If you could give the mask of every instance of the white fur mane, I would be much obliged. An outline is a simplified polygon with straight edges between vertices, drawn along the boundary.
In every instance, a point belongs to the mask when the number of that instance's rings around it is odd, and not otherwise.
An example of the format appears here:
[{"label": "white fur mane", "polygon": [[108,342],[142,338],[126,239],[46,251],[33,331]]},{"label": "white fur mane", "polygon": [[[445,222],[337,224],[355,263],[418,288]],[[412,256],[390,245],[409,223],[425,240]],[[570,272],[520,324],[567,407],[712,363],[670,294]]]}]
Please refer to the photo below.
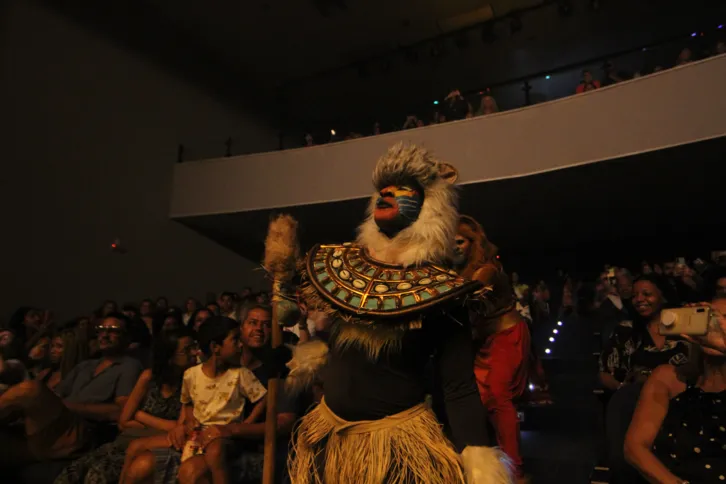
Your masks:
[{"label": "white fur mane", "polygon": [[382,233],[375,221],[373,215],[378,195],[374,192],[368,207],[366,219],[358,229],[357,243],[365,247],[375,259],[388,263],[402,265],[406,267],[420,264],[424,262],[442,263],[453,255],[453,243],[456,233],[458,221],[458,197],[454,186],[438,176],[440,163],[425,149],[411,145],[396,144],[378,162],[374,172],[374,185],[379,189],[384,188],[390,179],[410,177],[416,180],[424,190],[424,200],[419,217],[414,223],[391,238]]}]

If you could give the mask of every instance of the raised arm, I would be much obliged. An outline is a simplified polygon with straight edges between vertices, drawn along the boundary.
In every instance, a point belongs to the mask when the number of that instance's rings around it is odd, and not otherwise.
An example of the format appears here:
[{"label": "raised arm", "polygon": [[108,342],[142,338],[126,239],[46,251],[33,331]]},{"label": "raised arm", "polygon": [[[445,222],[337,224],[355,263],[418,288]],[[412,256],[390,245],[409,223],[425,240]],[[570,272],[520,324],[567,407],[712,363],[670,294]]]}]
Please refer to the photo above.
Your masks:
[{"label": "raised arm", "polygon": [[668,469],[652,452],[652,446],[667,413],[672,392],[672,388],[677,381],[676,371],[672,365],[664,365],[657,368],[651,375],[645,383],[625,440],[624,452],[626,460],[638,470],[648,482],[660,484],[679,484],[684,481],[671,473]]}]

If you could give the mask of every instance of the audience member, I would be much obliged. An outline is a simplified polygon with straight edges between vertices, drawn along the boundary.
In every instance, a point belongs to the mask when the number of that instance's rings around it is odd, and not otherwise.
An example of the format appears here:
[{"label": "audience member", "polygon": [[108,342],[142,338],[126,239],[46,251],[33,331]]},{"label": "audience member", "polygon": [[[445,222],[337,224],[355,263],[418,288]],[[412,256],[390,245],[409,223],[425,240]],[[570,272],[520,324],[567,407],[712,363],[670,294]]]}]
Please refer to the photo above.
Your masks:
[{"label": "audience member", "polygon": [[132,319],[136,318],[140,316],[139,311],[134,305],[130,304],[125,304],[122,308],[121,312],[125,315],[130,319]]},{"label": "audience member", "polygon": [[218,302],[219,306],[220,315],[230,318],[234,320],[238,320],[237,311],[235,305],[235,296],[233,293],[225,291],[221,295]]},{"label": "audience member", "polygon": [[185,303],[184,311],[182,317],[182,322],[184,326],[189,326],[191,319],[192,321],[192,316],[194,312],[198,310],[200,305],[196,299],[189,297]]},{"label": "audience member", "polygon": [[[173,482],[178,468],[168,450],[163,452],[159,450],[142,456],[144,450],[143,437],[162,438],[164,448],[169,449],[167,434],[176,428],[181,408],[180,398],[182,377],[185,370],[196,363],[196,344],[187,328],[165,332],[156,339],[153,350],[153,367],[142,372],[122,410],[119,420],[119,427],[122,431],[116,439],[81,457],[65,468],[55,481],[55,484],[79,484],[91,482],[97,484],[111,484],[121,482],[142,482],[152,476],[156,463],[163,463],[166,473],[155,482]],[[135,458],[139,458],[132,470],[126,473],[127,480],[121,480],[124,461],[130,462]]]},{"label": "audience member", "polygon": [[697,375],[690,375],[671,365],[659,366],[648,379],[643,389],[625,441],[625,457],[649,482],[668,483],[717,483],[726,481],[726,406],[722,403],[726,396],[726,298],[718,298],[711,303],[717,318],[706,336],[689,338],[700,346],[702,363]]},{"label": "audience member", "polygon": [[676,64],[676,66],[684,65],[693,61],[692,56],[692,52],[690,48],[686,47],[687,48],[682,49],[678,56]]},{"label": "audience member", "polygon": [[43,325],[42,316],[40,311],[31,307],[21,307],[15,311],[6,328],[12,332],[16,343],[20,349],[27,351],[31,347],[30,341],[41,329]]},{"label": "audience member", "polygon": [[139,307],[139,313],[141,317],[145,317],[152,316],[155,310],[153,301],[150,299],[143,299]]},{"label": "audience member", "polygon": [[482,97],[480,107],[477,113],[478,116],[483,115],[493,114],[499,112],[499,108],[497,103],[495,99],[490,95],[486,95]]},{"label": "audience member", "polygon": [[[184,375],[181,398],[185,421],[194,422],[194,427],[201,427],[197,436],[187,434],[178,480],[183,484],[197,482],[209,473],[215,484],[228,483],[226,463],[235,449],[228,440],[240,434],[238,423],[248,401],[256,405],[240,425],[254,423],[264,414],[266,389],[248,368],[240,366],[240,327],[235,320],[225,317],[214,317],[204,323],[199,332],[198,339],[200,348],[207,358],[205,362],[186,371]],[[177,447],[183,440],[171,438]]]},{"label": "audience member", "polygon": [[97,328],[102,358],[95,360],[88,360],[77,365],[56,388],[57,395],[53,393],[40,381],[29,381],[20,383],[7,390],[0,398],[0,420],[17,411],[24,416],[25,424],[25,439],[16,442],[11,435],[0,434],[1,447],[8,450],[0,454],[0,461],[6,466],[17,466],[30,461],[67,457],[79,451],[92,448],[103,434],[103,424],[116,422],[142,368],[139,362],[124,355],[128,346],[128,319],[120,313],[114,313],[105,318]]},{"label": "audience member", "polygon": [[155,304],[156,310],[158,312],[166,312],[169,308],[168,301],[166,297],[161,296],[159,297],[158,297]]},{"label": "audience member", "polygon": [[591,72],[588,70],[584,70],[582,74],[582,80],[575,90],[577,94],[597,89],[601,87],[600,81],[594,79]]},{"label": "audience member", "polygon": [[634,284],[633,302],[636,316],[632,321],[623,321],[615,329],[600,356],[600,381],[605,388],[614,392],[608,403],[606,414],[606,436],[608,443],[608,454],[611,470],[616,482],[631,482],[633,470],[625,462],[622,449],[626,431],[631,420],[643,383],[654,369],[663,364],[678,366],[685,364],[688,360],[688,345],[681,341],[668,340],[658,332],[661,312],[666,302],[660,280],[653,276],[641,276]]},{"label": "audience member", "polygon": [[78,337],[79,327],[64,329],[53,337],[51,341],[49,356],[49,366],[37,374],[35,378],[46,384],[49,389],[54,391],[60,382],[69,375],[76,365],[87,358],[88,354],[88,347],[84,340],[82,343]]},{"label": "audience member", "polygon": [[33,347],[29,351],[26,359],[25,366],[31,378],[37,378],[37,375],[46,369],[49,362],[49,352],[51,340],[50,336],[43,336],[38,339]]},{"label": "audience member", "polygon": [[198,332],[201,325],[205,321],[215,315],[211,310],[205,307],[196,310],[189,319],[191,327],[195,332]]},{"label": "audience member", "polygon": [[446,97],[444,101],[444,112],[446,119],[453,120],[459,120],[464,119],[471,110],[471,107],[461,94],[459,90],[452,90]]}]

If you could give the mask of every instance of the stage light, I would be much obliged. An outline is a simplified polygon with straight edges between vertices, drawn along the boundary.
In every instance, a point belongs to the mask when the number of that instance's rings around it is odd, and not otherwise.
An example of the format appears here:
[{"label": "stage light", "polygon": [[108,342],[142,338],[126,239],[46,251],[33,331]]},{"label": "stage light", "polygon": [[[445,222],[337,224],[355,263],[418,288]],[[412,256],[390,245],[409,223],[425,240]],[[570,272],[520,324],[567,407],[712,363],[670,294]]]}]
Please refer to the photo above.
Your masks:
[{"label": "stage light", "polygon": [[552,351],[548,348],[546,348],[545,351],[546,354],[550,354],[551,352]]},{"label": "stage light", "polygon": [[559,326],[563,326],[563,325],[562,321],[558,321],[557,325]]},{"label": "stage light", "polygon": [[557,329],[553,329],[553,332],[554,334],[558,334],[558,330]]},{"label": "stage light", "polygon": [[546,75],[545,78],[546,80],[550,80],[551,78],[551,76],[550,75]]},{"label": "stage light", "polygon": [[439,103],[438,99],[437,101],[436,99],[433,103],[434,105],[438,105]]},{"label": "stage light", "polygon": [[723,28],[723,24],[719,24],[717,27],[717,29],[721,29]]},{"label": "stage light", "polygon": [[336,131],[333,129],[331,129],[331,135],[335,136],[336,135]]},{"label": "stage light", "polygon": [[694,31],[691,35],[691,37],[696,37],[697,35],[696,31],[695,33]]},{"label": "stage light", "polygon": [[555,338],[554,337],[550,337],[549,340],[551,342],[555,342]]},{"label": "stage light", "polygon": [[534,391],[535,387],[534,385],[530,383],[529,385],[529,389],[530,391]]}]

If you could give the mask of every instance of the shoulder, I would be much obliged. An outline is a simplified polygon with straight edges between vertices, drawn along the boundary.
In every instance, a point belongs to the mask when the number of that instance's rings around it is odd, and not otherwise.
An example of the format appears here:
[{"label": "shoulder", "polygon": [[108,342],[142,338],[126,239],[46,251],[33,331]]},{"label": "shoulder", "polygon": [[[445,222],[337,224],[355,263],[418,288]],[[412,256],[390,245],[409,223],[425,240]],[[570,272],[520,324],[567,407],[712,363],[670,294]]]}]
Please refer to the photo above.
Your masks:
[{"label": "shoulder", "polygon": [[122,367],[127,369],[141,372],[143,370],[143,366],[140,361],[135,358],[124,356],[120,362]]},{"label": "shoulder", "polygon": [[200,373],[201,369],[201,364],[200,364],[193,366],[185,370],[183,377],[185,380],[188,379],[192,379],[194,378]]},{"label": "shoulder", "polygon": [[667,364],[659,366],[652,372],[647,381],[646,384],[652,387],[658,387],[664,390],[667,390],[669,397],[673,397],[683,392],[686,388],[686,384],[682,376],[673,365]]}]

